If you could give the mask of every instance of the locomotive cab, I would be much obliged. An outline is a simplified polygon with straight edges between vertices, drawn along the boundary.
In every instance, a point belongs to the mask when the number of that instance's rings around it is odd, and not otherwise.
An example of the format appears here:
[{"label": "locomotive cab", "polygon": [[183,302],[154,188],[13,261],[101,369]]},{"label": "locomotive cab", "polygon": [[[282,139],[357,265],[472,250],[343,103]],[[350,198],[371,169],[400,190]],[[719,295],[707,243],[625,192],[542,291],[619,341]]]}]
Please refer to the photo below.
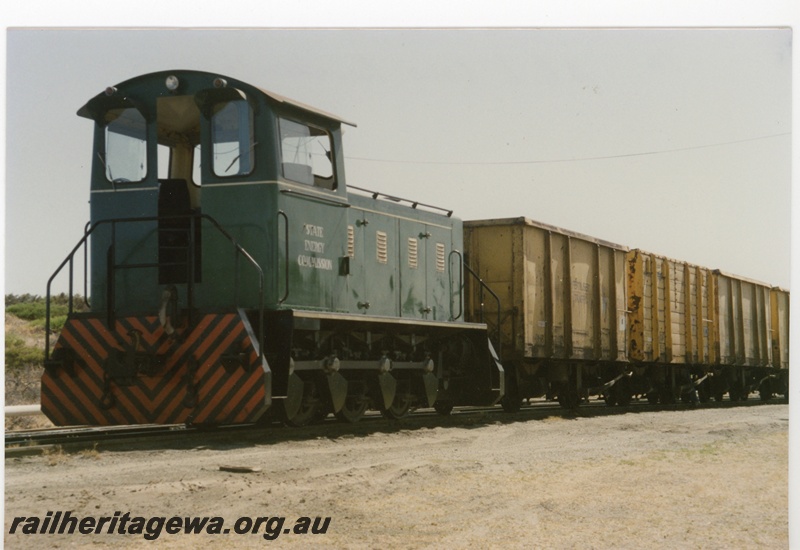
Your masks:
[{"label": "locomotive cab", "polygon": [[[298,182],[344,201],[344,191],[337,188],[342,164],[333,161],[338,147],[340,120],[243,83],[203,73],[175,71],[139,77],[109,88],[88,102],[77,114],[95,120],[91,199],[91,225],[102,222],[110,226],[96,229],[92,239],[92,257],[97,259],[113,244],[114,259],[91,263],[92,306],[95,311],[111,310],[114,314],[140,313],[149,296],[160,297],[163,285],[190,285],[192,289],[178,289],[179,307],[217,308],[230,306],[235,294],[239,305],[256,306],[258,299],[257,269],[242,269],[234,281],[233,253],[222,259],[217,254],[226,239],[244,247],[258,266],[274,265],[277,260],[277,224],[264,223],[277,217],[277,204],[263,183],[282,181]],[[267,304],[279,301],[277,283],[270,270],[264,279]],[[103,220],[140,219],[111,225]],[[220,226],[219,232],[207,226],[216,223]],[[312,118],[315,124],[302,123]]]}]

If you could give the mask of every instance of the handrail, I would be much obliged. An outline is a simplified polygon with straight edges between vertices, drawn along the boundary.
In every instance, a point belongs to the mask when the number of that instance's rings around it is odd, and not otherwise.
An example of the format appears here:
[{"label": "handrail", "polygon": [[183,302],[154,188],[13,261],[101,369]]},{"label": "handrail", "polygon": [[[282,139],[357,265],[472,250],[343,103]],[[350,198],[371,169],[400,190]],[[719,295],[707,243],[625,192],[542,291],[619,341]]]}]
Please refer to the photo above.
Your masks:
[{"label": "handrail", "polygon": [[[452,287],[451,290],[450,297],[451,317],[450,321],[455,321],[462,317],[464,310],[463,290],[464,288],[464,269],[463,271],[464,263],[463,256],[461,252],[455,249],[450,251],[448,266],[452,266],[452,258],[453,254],[458,255],[459,259],[459,314],[456,316],[453,315]],[[450,282],[452,285],[452,278],[450,278]]]},{"label": "handrail", "polygon": [[284,294],[280,300],[278,300],[278,305],[282,304],[288,299],[289,293],[289,223],[287,214],[280,209],[277,213],[278,217],[284,217],[284,242],[285,256],[284,260],[285,272],[284,276],[285,284],[285,289]]},{"label": "handrail", "polygon": [[[86,243],[84,243],[84,285],[84,294],[83,292],[84,303],[88,309],[91,305],[89,300],[88,285],[88,276],[86,275],[88,272],[88,253]],[[84,229],[84,234],[86,234],[91,226],[91,222],[86,222]],[[72,311],[70,308],[70,314]]]},{"label": "handrail", "polygon": [[500,326],[501,322],[501,301],[497,295],[469,266],[465,261],[463,264],[469,274],[473,276],[478,281],[480,290],[479,294],[480,304],[480,316],[481,322],[485,322],[485,309],[484,290],[488,291],[495,300],[497,304],[496,340],[498,356],[502,359],[502,342]]},{"label": "handrail", "polygon": [[448,209],[427,204],[383,193],[351,185],[348,185],[347,188],[357,190],[371,194],[372,198],[375,199],[382,197],[394,202],[406,202],[411,204],[411,208],[416,209],[419,205],[428,208],[445,212],[447,217],[451,217],[454,211]]},{"label": "handrail", "polygon": [[[48,280],[46,297],[45,344],[45,361],[50,360],[51,289],[52,283],[66,265],[69,264],[70,277],[69,286],[69,314],[73,314],[73,278],[72,273],[75,253],[83,246],[85,255],[89,237],[101,226],[111,225],[112,236],[111,249],[115,246],[117,224],[128,223],[156,222],[160,220],[171,219],[182,219],[191,218],[190,229],[193,233],[195,219],[207,220],[216,229],[233,245],[236,255],[236,262],[241,255],[256,270],[259,280],[259,294],[258,298],[259,314],[259,361],[264,359],[264,271],[258,263],[217,220],[206,214],[182,215],[118,218],[100,220],[93,224],[87,224],[84,231],[84,235],[58,267]],[[186,283],[189,287],[190,296],[195,282],[194,272],[193,251],[190,251],[188,261],[192,262],[189,267],[190,275]],[[160,264],[128,264],[120,267],[130,268],[135,267],[153,268]],[[238,290],[239,284],[237,267],[237,274],[234,286],[234,296],[238,306]],[[85,263],[84,276],[84,288],[87,289],[88,270]],[[193,239],[190,235],[190,246],[193,246]],[[109,304],[109,308],[114,306],[112,300]],[[111,270],[116,269],[116,265],[111,265]],[[113,262],[113,257],[109,259]]]}]

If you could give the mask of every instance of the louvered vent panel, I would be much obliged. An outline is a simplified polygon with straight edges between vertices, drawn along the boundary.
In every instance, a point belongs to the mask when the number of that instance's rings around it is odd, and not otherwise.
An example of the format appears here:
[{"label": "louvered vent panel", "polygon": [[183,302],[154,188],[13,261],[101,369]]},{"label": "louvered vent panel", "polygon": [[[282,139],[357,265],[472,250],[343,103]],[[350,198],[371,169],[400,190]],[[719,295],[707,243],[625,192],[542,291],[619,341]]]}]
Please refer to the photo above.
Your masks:
[{"label": "louvered vent panel", "polygon": [[347,256],[350,258],[355,258],[355,240],[354,227],[348,224],[347,231]]},{"label": "louvered vent panel", "polygon": [[377,253],[377,259],[379,263],[384,264],[388,264],[388,242],[387,233],[380,231],[376,231]]},{"label": "louvered vent panel", "polygon": [[417,239],[413,237],[408,237],[408,264],[409,268],[416,269],[418,268],[418,243]]},{"label": "louvered vent panel", "polygon": [[446,263],[445,260],[445,245],[442,243],[436,243],[436,268],[438,272],[444,272]]}]

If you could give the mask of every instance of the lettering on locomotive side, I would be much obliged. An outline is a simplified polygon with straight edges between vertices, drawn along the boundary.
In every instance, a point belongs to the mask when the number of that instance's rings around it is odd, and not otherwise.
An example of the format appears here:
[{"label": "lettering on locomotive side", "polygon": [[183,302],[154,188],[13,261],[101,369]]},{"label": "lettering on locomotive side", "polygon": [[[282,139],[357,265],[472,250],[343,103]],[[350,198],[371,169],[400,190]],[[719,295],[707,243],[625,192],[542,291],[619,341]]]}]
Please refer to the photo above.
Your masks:
[{"label": "lettering on locomotive side", "polygon": [[318,253],[324,253],[325,243],[317,241],[304,240],[304,247],[305,251],[313,252]]},{"label": "lettering on locomotive side", "polygon": [[[297,258],[297,262],[300,267],[327,270],[333,270],[333,260],[326,258],[321,258],[304,254],[300,254]],[[325,243],[320,241],[308,239],[304,239],[304,251],[314,254],[324,254],[325,250]],[[306,237],[324,238],[324,227],[311,224],[303,224],[303,232]]]},{"label": "lettering on locomotive side", "polygon": [[304,224],[304,229],[305,235],[320,238],[324,238],[324,227],[310,224]]},{"label": "lettering on locomotive side", "polygon": [[327,258],[318,258],[313,256],[299,255],[297,259],[299,266],[316,269],[329,270],[333,270],[333,261]]}]

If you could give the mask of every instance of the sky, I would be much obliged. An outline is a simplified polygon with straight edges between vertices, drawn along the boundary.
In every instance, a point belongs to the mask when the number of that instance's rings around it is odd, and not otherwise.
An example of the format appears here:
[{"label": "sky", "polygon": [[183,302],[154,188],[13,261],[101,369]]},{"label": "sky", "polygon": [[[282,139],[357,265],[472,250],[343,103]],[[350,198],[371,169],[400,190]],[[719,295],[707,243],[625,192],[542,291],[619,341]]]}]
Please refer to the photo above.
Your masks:
[{"label": "sky", "polygon": [[[346,180],[351,184],[451,209],[462,219],[526,217],[598,238],[789,288],[790,284],[791,99],[792,32],[789,28],[740,29],[442,29],[214,30],[160,29],[118,30],[15,28],[7,30],[6,252],[5,293],[44,294],[48,277],[80,238],[88,215],[88,184],[93,123],[74,114],[85,102],[108,86],[143,73],[174,68],[199,69],[231,76],[332,112],[358,125],[346,128],[344,138]],[[58,279],[54,290],[66,289],[66,280]]]}]

